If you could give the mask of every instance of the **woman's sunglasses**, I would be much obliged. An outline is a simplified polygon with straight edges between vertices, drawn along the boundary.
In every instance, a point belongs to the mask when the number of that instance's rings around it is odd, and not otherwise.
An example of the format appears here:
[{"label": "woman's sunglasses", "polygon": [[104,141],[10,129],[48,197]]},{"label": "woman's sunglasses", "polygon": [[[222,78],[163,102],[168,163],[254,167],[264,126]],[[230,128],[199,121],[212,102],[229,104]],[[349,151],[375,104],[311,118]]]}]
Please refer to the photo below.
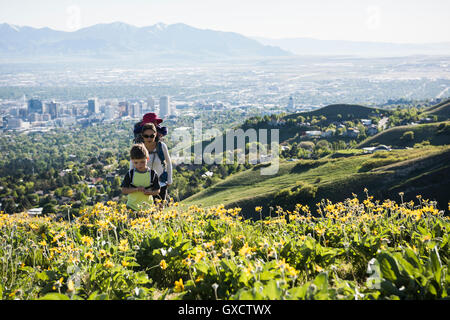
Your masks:
[{"label": "woman's sunglasses", "polygon": [[142,137],[145,138],[154,138],[155,136],[155,134],[148,135],[144,135],[143,133]]}]

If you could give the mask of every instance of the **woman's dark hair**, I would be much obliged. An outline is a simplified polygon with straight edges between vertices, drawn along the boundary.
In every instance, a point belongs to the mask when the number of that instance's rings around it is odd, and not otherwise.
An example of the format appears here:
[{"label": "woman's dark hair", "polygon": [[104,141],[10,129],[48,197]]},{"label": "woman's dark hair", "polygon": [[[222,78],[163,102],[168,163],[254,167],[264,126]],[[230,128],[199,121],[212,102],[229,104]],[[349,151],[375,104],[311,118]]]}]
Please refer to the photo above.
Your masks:
[{"label": "woman's dark hair", "polygon": [[149,130],[151,130],[155,132],[156,135],[157,131],[156,126],[152,123],[147,123],[142,126],[141,135],[144,131]]}]

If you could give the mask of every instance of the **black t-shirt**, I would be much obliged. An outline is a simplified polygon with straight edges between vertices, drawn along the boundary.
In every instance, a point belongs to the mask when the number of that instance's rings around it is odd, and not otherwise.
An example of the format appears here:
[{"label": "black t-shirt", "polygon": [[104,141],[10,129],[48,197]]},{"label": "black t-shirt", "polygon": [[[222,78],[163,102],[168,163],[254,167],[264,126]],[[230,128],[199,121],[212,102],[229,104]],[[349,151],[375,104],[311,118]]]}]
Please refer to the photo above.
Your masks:
[{"label": "black t-shirt", "polygon": [[[151,173],[150,174],[150,179],[151,183],[150,186],[145,187],[145,189],[157,190],[160,189],[159,181],[157,173],[152,169],[148,168],[147,167],[147,172]],[[125,175],[122,182],[121,187],[124,188],[137,187],[132,184],[132,179],[133,171],[137,169],[130,169]],[[143,172],[137,171],[141,173]]]}]

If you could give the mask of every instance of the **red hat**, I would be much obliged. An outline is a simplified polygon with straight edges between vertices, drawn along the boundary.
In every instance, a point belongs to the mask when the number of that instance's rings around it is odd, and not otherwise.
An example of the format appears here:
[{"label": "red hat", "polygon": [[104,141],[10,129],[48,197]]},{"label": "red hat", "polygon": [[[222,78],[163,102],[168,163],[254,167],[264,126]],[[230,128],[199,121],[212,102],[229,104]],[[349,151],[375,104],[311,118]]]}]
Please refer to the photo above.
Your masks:
[{"label": "red hat", "polygon": [[158,117],[155,113],[148,113],[143,116],[142,124],[151,123],[155,124],[159,124],[164,121]]}]

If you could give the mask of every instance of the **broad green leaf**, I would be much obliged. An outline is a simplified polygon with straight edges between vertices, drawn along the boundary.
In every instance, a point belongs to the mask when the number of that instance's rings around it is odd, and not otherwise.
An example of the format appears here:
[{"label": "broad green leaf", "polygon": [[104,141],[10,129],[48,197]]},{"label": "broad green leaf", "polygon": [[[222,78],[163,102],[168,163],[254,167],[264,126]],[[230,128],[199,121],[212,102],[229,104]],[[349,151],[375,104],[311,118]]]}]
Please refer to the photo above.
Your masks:
[{"label": "broad green leaf", "polygon": [[107,300],[107,294],[104,293],[100,294],[96,293],[98,292],[93,292],[88,298],[87,300]]},{"label": "broad green leaf", "polygon": [[382,281],[380,285],[382,291],[386,296],[390,296],[391,300],[392,299],[392,295],[396,295],[397,296],[401,294],[401,292],[395,287],[391,281],[388,281],[384,280],[386,281]]},{"label": "broad green leaf", "polygon": [[263,291],[263,292],[267,297],[268,299],[273,300],[277,300],[281,298],[283,293],[281,289],[279,288],[278,287],[276,281],[273,280],[268,282]]},{"label": "broad green leaf", "polygon": [[416,271],[416,269],[406,260],[401,257],[397,257],[396,259],[400,267],[404,269],[410,277],[415,277]]},{"label": "broad green leaf", "polygon": [[430,256],[431,262],[432,267],[434,272],[436,272],[441,269],[442,265],[437,247],[436,245],[431,252]]},{"label": "broad green leaf", "polygon": [[419,225],[417,225],[417,229],[419,230],[422,235],[426,235],[430,234],[426,231],[426,229]]},{"label": "broad green leaf", "polygon": [[47,273],[45,272],[40,272],[36,274],[36,277],[40,280],[45,281],[49,280],[49,277]]},{"label": "broad green leaf", "polygon": [[399,276],[399,272],[396,261],[393,257],[386,253],[380,253],[377,258],[379,262],[380,266],[380,270],[383,277],[391,281],[395,282]]},{"label": "broad green leaf", "polygon": [[199,271],[206,274],[207,273],[209,268],[207,264],[203,262],[198,262],[200,263],[195,264],[195,268]]},{"label": "broad green leaf", "polygon": [[39,300],[69,300],[71,299],[67,296],[59,293],[49,293],[44,296],[38,299]]},{"label": "broad green leaf", "polygon": [[313,282],[316,286],[319,291],[327,291],[328,287],[328,275],[326,272],[322,272],[318,275],[317,275]]},{"label": "broad green leaf", "polygon": [[255,298],[249,290],[242,290],[237,293],[237,300],[252,300]]},{"label": "broad green leaf", "polygon": [[267,270],[266,270],[261,273],[260,273],[259,277],[260,275],[260,280],[263,281],[267,281],[274,278],[274,274],[271,272]]},{"label": "broad green leaf", "polygon": [[412,249],[408,248],[405,248],[404,251],[405,256],[406,260],[410,263],[416,268],[420,268],[420,263],[417,257],[417,256]]},{"label": "broad green leaf", "polygon": [[291,289],[288,290],[290,298],[290,299],[297,300],[304,300],[306,296],[307,288],[308,287],[302,286],[300,287],[295,287]]}]

